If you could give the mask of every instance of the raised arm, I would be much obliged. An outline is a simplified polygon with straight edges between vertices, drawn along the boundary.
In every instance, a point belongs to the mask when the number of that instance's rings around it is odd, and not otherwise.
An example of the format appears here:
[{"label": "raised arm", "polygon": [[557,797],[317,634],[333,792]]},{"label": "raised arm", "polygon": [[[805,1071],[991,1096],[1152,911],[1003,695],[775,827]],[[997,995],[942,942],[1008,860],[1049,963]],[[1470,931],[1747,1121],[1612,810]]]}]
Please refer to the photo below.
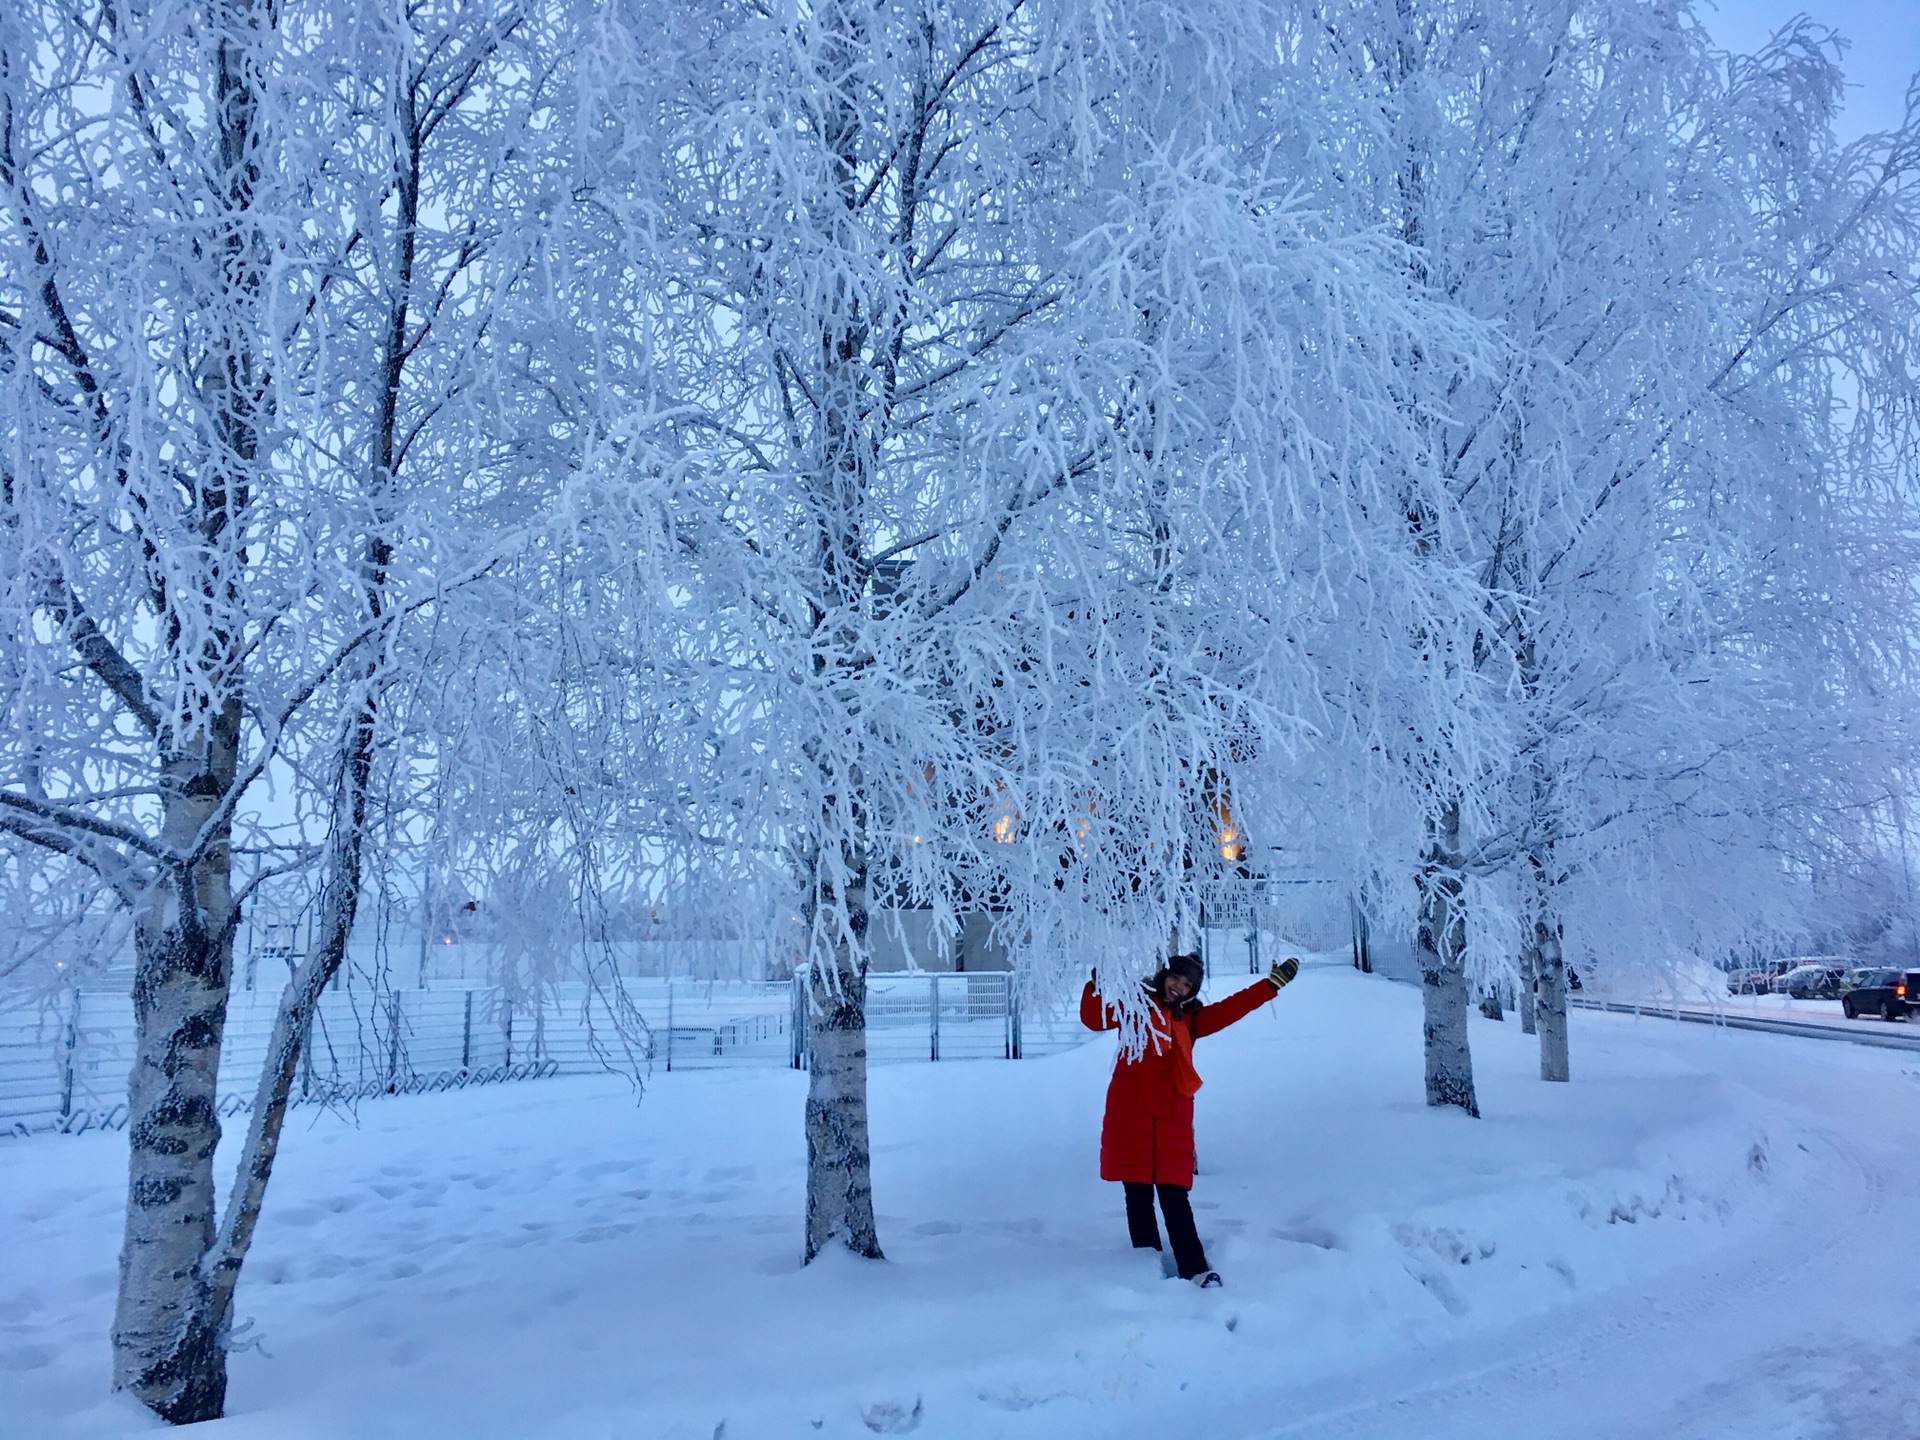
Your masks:
[{"label": "raised arm", "polygon": [[1095,1030],[1116,1029],[1119,1025],[1118,1018],[1110,1014],[1109,1007],[1103,1002],[1090,979],[1084,987],[1080,1005],[1080,1018],[1087,1028]]},{"label": "raised arm", "polygon": [[1267,977],[1214,1003],[1203,1006],[1190,1017],[1193,1035],[1198,1038],[1215,1033],[1243,1018],[1271,999],[1298,971],[1298,961],[1291,958],[1272,967]]},{"label": "raised arm", "polygon": [[1191,1015],[1190,1022],[1195,1039],[1218,1032],[1248,1015],[1271,999],[1278,993],[1268,980],[1262,979],[1247,987],[1215,1002],[1203,1006]]}]

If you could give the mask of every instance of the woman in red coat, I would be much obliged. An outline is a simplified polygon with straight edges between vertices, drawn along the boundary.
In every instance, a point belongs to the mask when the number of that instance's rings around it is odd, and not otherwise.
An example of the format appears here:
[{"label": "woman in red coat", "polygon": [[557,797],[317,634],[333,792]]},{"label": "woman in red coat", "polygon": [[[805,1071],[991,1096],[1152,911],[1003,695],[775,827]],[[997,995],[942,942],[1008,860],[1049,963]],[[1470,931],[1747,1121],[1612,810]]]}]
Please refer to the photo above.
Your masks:
[{"label": "woman in red coat", "polygon": [[[1147,1047],[1136,1058],[1120,1053],[1108,1088],[1100,1147],[1100,1176],[1123,1184],[1130,1235],[1135,1248],[1162,1249],[1153,1206],[1157,1191],[1179,1275],[1206,1288],[1221,1285],[1221,1277],[1209,1267],[1195,1227],[1189,1199],[1194,1163],[1193,1097],[1202,1083],[1192,1063],[1192,1042],[1230,1026],[1268,1001],[1298,973],[1298,960],[1291,958],[1273,966],[1267,977],[1217,1002],[1203,1006],[1196,997],[1205,970],[1198,954],[1175,954],[1146,985],[1151,1001]],[[1101,999],[1090,979],[1081,998],[1081,1021],[1092,1030],[1119,1028],[1118,1011]]]}]

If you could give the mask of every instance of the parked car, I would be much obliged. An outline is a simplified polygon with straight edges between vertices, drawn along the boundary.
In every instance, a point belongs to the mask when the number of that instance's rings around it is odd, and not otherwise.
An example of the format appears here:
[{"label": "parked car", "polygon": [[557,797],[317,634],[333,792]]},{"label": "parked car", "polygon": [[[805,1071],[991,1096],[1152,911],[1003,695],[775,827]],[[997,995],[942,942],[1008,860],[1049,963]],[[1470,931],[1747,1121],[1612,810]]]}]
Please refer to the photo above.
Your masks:
[{"label": "parked car", "polygon": [[1797,999],[1834,999],[1839,993],[1839,980],[1848,970],[1847,961],[1818,959],[1797,965],[1774,980],[1771,987],[1773,993],[1784,994]]},{"label": "parked car", "polygon": [[1774,981],[1798,965],[1810,962],[1810,957],[1792,957],[1769,962],[1730,973],[1728,982],[1729,992],[1737,995],[1746,994],[1765,995],[1773,990]]},{"label": "parked car", "polygon": [[1888,969],[1873,970],[1863,977],[1863,982],[1842,996],[1843,1010],[1849,1020],[1872,1014],[1888,1021],[1906,1018],[1920,1002],[1920,970]]}]

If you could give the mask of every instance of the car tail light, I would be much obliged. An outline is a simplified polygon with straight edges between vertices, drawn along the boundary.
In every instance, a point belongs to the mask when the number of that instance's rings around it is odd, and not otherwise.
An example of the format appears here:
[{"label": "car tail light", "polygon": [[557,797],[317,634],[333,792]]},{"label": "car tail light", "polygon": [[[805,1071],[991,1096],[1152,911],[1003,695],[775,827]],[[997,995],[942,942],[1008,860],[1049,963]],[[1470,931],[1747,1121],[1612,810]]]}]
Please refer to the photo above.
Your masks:
[{"label": "car tail light", "polygon": [[1896,996],[1904,998],[1907,986],[1903,983],[1895,984],[1894,991]]}]

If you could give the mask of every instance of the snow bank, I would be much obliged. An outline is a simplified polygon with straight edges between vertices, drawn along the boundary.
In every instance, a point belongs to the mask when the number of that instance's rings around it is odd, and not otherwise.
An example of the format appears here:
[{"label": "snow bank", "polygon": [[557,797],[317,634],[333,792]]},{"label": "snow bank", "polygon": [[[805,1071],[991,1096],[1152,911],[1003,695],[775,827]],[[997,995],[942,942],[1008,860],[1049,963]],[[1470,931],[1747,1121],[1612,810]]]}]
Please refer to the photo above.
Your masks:
[{"label": "snow bank", "polygon": [[[890,1067],[873,1072],[875,1190],[889,1261],[798,1264],[802,1158],[799,1073],[734,1071],[656,1077],[641,1104],[618,1078],[562,1078],[478,1092],[368,1102],[357,1115],[303,1115],[291,1128],[237,1308],[248,1321],[225,1419],[210,1437],[504,1437],[1047,1436],[1201,1432],[1167,1425],[1223,1406],[1241,1417],[1219,1435],[1280,1421],[1287,1389],[1505,1327],[1767,1233],[1793,1205],[1814,1152],[1801,1121],[1742,1082],[1738,1056],[1815,1055],[1814,1045],[1626,1017],[1575,1015],[1575,1084],[1543,1086],[1519,1026],[1473,1019],[1483,1121],[1422,1104],[1418,991],[1330,964],[1311,968],[1272,1006],[1200,1047],[1198,1219],[1226,1288],[1208,1293],[1162,1278],[1153,1257],[1126,1249],[1118,1189],[1095,1178],[1097,1130],[1111,1040],[1043,1060]],[[101,1437],[153,1429],[137,1408],[103,1394],[125,1150],[118,1136],[44,1137],[0,1146],[0,1434]],[[1898,1071],[1893,1057],[1854,1055],[1845,1063]]]}]

